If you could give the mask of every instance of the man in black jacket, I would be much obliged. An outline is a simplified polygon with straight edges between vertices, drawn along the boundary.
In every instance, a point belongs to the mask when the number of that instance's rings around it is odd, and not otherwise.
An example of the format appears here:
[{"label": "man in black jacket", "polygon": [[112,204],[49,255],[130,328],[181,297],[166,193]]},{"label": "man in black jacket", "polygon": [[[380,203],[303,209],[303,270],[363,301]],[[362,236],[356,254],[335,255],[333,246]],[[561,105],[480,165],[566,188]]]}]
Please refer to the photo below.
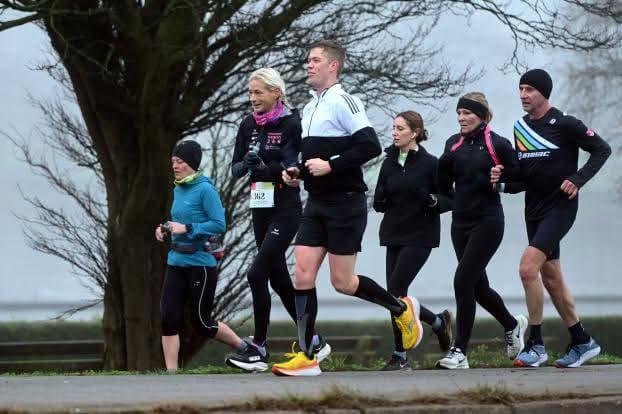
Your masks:
[{"label": "man in black jacket", "polygon": [[[519,272],[525,291],[530,320],[530,335],[524,350],[516,358],[515,365],[537,367],[548,359],[541,332],[544,296],[543,285],[549,293],[556,308],[569,330],[571,342],[566,355],[554,362],[557,367],[577,367],[600,353],[600,347],[584,329],[576,311],[573,297],[563,278],[560,262],[560,242],[573,225],[577,213],[579,191],[601,168],[611,153],[610,146],[591,129],[587,127],[579,120],[552,107],[549,100],[553,84],[548,72],[540,69],[527,71],[520,79],[519,86],[521,103],[527,115],[517,121],[514,128],[515,144],[523,181],[507,183],[502,190],[513,193],[525,190],[525,215],[529,244],[521,259]],[[578,157],[579,149],[586,151],[591,155],[582,168],[578,170]],[[496,166],[491,172],[491,180],[498,183],[503,167]]]}]

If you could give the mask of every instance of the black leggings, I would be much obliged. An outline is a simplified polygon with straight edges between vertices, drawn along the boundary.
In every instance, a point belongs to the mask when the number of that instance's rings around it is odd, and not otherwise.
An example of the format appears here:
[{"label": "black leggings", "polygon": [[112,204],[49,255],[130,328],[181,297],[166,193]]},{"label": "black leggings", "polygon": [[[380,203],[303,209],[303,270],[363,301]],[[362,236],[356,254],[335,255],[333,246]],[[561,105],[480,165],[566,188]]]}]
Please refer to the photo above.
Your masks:
[{"label": "black leggings", "polygon": [[[402,297],[407,295],[409,286],[417,275],[427,260],[431,252],[431,248],[426,248],[406,246],[387,246],[386,255],[386,270],[387,290],[393,295],[397,297]],[[421,305],[421,320],[431,325],[435,322],[436,315],[427,308]],[[394,322],[391,318],[395,341],[395,349],[399,352],[403,352],[401,332]]]},{"label": "black leggings", "polygon": [[190,297],[192,324],[198,332],[210,338],[215,336],[218,330],[218,322],[212,319],[211,315],[217,282],[217,273],[215,267],[183,267],[168,265],[165,277],[161,300],[161,323],[163,336],[170,336],[179,334],[183,321],[185,302]]},{"label": "black leggings", "polygon": [[516,320],[508,311],[501,297],[490,286],[485,269],[502,241],[504,230],[504,219],[499,217],[486,217],[473,222],[463,223],[453,221],[451,229],[451,236],[455,251],[459,262],[455,273],[454,284],[457,312],[456,320],[457,330],[455,346],[466,352],[474,323],[477,302],[502,324],[506,331],[513,329],[516,325]]},{"label": "black leggings", "polygon": [[252,209],[253,228],[258,252],[249,270],[247,277],[250,286],[253,299],[254,321],[254,339],[256,343],[262,343],[266,340],[271,308],[271,300],[268,283],[279,296],[290,317],[296,323],[295,292],[287,265],[285,254],[296,232],[300,221],[301,209],[300,203],[287,206],[282,206],[278,208],[258,208]]}]

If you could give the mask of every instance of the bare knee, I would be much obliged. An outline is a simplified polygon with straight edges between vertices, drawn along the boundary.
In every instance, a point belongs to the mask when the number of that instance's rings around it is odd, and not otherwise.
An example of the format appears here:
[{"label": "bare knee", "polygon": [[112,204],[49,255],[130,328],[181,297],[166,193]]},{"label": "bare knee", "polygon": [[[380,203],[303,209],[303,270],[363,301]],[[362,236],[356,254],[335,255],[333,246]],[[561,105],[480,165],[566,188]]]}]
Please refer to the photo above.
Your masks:
[{"label": "bare knee", "polygon": [[348,295],[354,295],[356,288],[356,278],[352,275],[340,274],[331,272],[331,283],[337,292]]},{"label": "bare knee", "polygon": [[308,289],[312,288],[315,284],[315,280],[316,276],[314,272],[310,268],[303,265],[304,264],[297,263],[295,268],[295,272],[296,288],[299,289]]},{"label": "bare knee", "polygon": [[544,253],[535,248],[530,246],[525,251],[521,259],[519,270],[519,275],[524,286],[535,282],[539,279],[539,274],[546,261],[546,257]]}]

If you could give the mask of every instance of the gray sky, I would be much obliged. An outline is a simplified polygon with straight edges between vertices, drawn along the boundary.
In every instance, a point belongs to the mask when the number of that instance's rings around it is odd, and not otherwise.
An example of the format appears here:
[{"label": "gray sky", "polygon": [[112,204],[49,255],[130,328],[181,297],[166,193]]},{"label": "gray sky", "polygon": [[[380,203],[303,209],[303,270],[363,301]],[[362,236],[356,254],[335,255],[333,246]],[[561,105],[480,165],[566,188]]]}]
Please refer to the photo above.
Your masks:
[{"label": "gray sky", "polygon": [[[35,194],[55,205],[63,206],[67,201],[60,197],[39,177],[34,176],[27,166],[16,159],[17,154],[8,140],[1,138],[2,152],[0,166],[9,200],[0,206],[0,217],[5,225],[0,241],[3,259],[0,263],[0,301],[17,300],[27,301],[88,298],[89,294],[74,277],[65,263],[35,252],[25,245],[19,222],[11,213],[30,214],[29,208],[21,199],[17,185],[30,194]],[[512,72],[505,74],[497,69],[508,59],[512,49],[510,35],[492,17],[478,16],[471,20],[471,25],[467,26],[461,17],[445,17],[434,33],[434,41],[444,43],[443,58],[458,71],[468,63],[485,66],[487,73],[482,79],[467,87],[465,91],[478,90],[486,94],[494,113],[493,128],[505,137],[511,137],[513,121],[523,115],[518,98],[518,75]],[[28,69],[43,59],[48,46],[47,37],[32,25],[0,33],[0,77],[3,92],[0,96],[0,128],[6,132],[18,131],[26,137],[30,136],[39,114],[32,109],[26,100],[28,91],[38,98],[52,96],[56,86],[46,74]],[[455,99],[446,102],[447,111],[440,114],[424,108],[397,107],[397,110],[413,109],[439,118],[435,124],[427,126],[432,138],[425,144],[429,151],[439,156],[447,138],[458,130],[455,115]],[[558,68],[551,65],[554,54],[546,51],[529,52],[527,61],[531,67],[543,67],[551,72],[555,85],[552,98],[553,105],[561,101],[560,92],[565,86]],[[614,174],[614,162],[609,162],[594,182],[590,183],[590,191],[606,191]],[[372,118],[376,127],[384,136],[390,132],[391,119]],[[368,246],[363,250],[376,249],[382,264],[384,252],[377,247],[377,236],[367,234]],[[383,280],[382,266],[374,270],[380,274],[379,281]],[[611,219],[619,223],[619,215]],[[614,239],[612,243],[619,243],[621,239]],[[450,244],[446,237],[443,243]],[[599,132],[598,125],[592,127]],[[369,228],[368,233],[377,230]]]}]

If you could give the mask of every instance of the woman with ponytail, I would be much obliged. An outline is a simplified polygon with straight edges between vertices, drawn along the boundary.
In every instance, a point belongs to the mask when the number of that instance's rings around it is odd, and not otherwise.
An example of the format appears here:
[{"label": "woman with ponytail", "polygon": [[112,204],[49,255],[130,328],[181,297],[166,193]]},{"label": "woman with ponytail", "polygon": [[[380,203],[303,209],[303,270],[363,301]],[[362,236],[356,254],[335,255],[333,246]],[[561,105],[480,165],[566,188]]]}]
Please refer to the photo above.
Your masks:
[{"label": "woman with ponytail", "polygon": [[[386,156],[381,167],[375,190],[373,208],[383,214],[379,233],[381,246],[386,246],[386,269],[387,291],[397,297],[407,296],[409,287],[427,260],[433,248],[439,247],[440,238],[440,213],[451,209],[450,197],[438,196],[437,179],[438,159],[426,151],[422,142],[428,138],[421,115],[414,111],[404,111],[394,118],[392,132],[393,144],[385,149]],[[430,325],[437,337],[442,351],[448,352],[451,342],[451,315],[448,309],[437,315],[421,304],[420,319]],[[393,328],[395,340],[395,351],[382,370],[404,370],[409,368],[406,352],[402,345],[401,333],[393,321]]]}]

